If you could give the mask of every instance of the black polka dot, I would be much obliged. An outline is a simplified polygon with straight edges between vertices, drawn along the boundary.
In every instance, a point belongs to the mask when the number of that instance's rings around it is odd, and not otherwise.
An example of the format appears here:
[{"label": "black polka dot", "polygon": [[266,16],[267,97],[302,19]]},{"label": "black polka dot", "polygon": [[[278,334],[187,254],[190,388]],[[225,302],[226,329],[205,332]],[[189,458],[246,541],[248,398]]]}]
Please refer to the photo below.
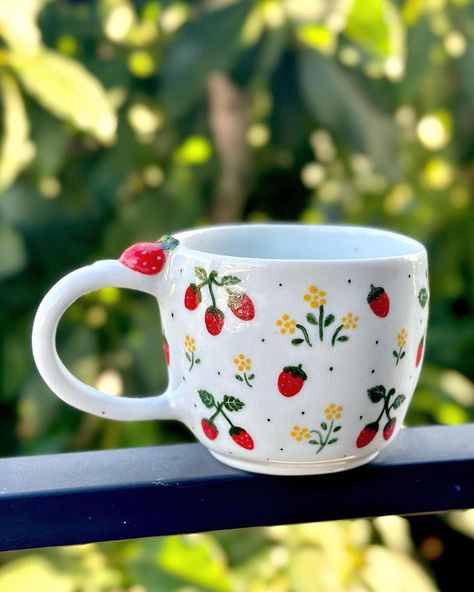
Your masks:
[{"label": "black polka dot", "polygon": [[219,370],[217,373],[220,377],[221,373]]},{"label": "black polka dot", "polygon": [[362,414],[359,419],[362,420],[363,418]]},{"label": "black polka dot", "polygon": [[305,411],[303,411],[302,410],[301,415],[305,415]]},{"label": "black polka dot", "polygon": [[333,372],[331,371],[333,371],[333,367],[331,367],[333,366],[329,367],[329,371]]},{"label": "black polka dot", "polygon": [[232,455],[232,451],[228,451],[228,454],[231,455]]},{"label": "black polka dot", "polygon": [[281,448],[280,447],[280,451],[283,451],[285,449]]},{"label": "black polka dot", "polygon": [[279,287],[282,287],[282,283],[279,283]]},{"label": "black polka dot", "polygon": [[272,420],[269,418],[267,418],[267,422],[270,422]]},{"label": "black polka dot", "polygon": [[352,280],[350,278],[349,280],[348,278],[348,282],[350,285]]},{"label": "black polka dot", "polygon": [[171,317],[174,318],[174,313],[171,313]]},{"label": "black polka dot", "polygon": [[195,404],[194,402],[194,407],[197,408],[196,402]]},{"label": "black polka dot", "polygon": [[372,369],[371,372],[373,375],[375,373],[375,369]]},{"label": "black polka dot", "polygon": [[376,340],[375,343],[376,345],[379,344],[379,340]]},{"label": "black polka dot", "polygon": [[186,379],[185,376],[182,377],[183,381],[187,380]]},{"label": "black polka dot", "polygon": [[105,411],[102,411],[102,415],[105,415]]},{"label": "black polka dot", "polygon": [[411,274],[410,275],[409,273],[408,278],[411,278]]},{"label": "black polka dot", "polygon": [[261,340],[262,343],[266,341],[265,340],[263,337]]},{"label": "black polka dot", "polygon": [[181,267],[180,269],[180,273],[182,274],[183,273],[183,269]]}]

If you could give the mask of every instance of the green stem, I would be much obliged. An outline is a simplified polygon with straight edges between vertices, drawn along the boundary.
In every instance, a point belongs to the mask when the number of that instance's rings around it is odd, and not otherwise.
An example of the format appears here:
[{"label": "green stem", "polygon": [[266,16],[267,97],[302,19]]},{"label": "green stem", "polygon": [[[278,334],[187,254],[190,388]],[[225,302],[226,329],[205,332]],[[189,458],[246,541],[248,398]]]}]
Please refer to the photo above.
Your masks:
[{"label": "green stem", "polygon": [[334,424],[334,418],[332,418],[328,432],[326,437],[324,441],[321,442],[320,447],[316,452],[316,454],[317,454],[324,449],[323,448],[327,445],[327,441],[328,442],[332,432]]},{"label": "green stem", "polygon": [[309,346],[312,347],[312,345],[309,338],[309,335],[306,329],[303,325],[299,324],[294,325],[300,330],[303,334],[304,339]]},{"label": "green stem", "polygon": [[227,415],[223,410],[222,407],[223,407],[223,403],[221,403],[218,405],[219,409],[220,413],[221,413],[230,425],[232,427],[234,425]]},{"label": "green stem", "polygon": [[391,419],[390,412],[392,408],[392,406],[389,406],[390,401],[391,397],[395,394],[395,390],[390,396],[385,397],[384,404],[384,408],[383,410],[386,414],[388,420],[390,420]]},{"label": "green stem", "polygon": [[191,365],[190,363],[189,371],[191,371],[194,365],[195,359],[194,352],[192,351],[190,352],[191,358]]},{"label": "green stem", "polygon": [[215,409],[216,407],[216,412],[210,417],[209,421],[212,423],[215,418],[220,412],[221,414],[221,405],[223,404],[216,405],[214,402]]},{"label": "green stem", "polygon": [[253,388],[252,384],[250,384],[250,383],[245,372],[244,372],[243,376],[244,376],[245,383],[251,388]]},{"label": "green stem", "polygon": [[319,335],[321,343],[323,340],[323,332],[324,326],[323,328],[324,314],[324,306],[322,305],[320,305],[319,310]]},{"label": "green stem", "polygon": [[318,435],[319,439],[319,443],[320,445],[323,440],[322,434],[318,431],[320,430],[313,429],[312,431],[311,429],[311,433],[316,433]]},{"label": "green stem", "polygon": [[212,302],[213,307],[216,308],[216,301],[213,290],[212,285],[212,280],[208,282],[208,286]]},{"label": "green stem", "polygon": [[333,335],[331,340],[332,346],[334,346],[338,335],[343,328],[343,327],[342,323],[336,330]]}]

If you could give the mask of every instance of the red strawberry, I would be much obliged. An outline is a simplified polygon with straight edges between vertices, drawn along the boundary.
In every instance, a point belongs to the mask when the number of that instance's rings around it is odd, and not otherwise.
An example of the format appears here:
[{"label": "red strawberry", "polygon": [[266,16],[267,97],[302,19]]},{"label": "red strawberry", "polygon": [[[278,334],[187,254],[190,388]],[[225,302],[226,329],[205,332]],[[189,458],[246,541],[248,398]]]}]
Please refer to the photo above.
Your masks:
[{"label": "red strawberry", "polygon": [[383,436],[385,440],[389,440],[393,433],[396,425],[396,418],[391,418],[386,424],[384,427],[383,432]]},{"label": "red strawberry", "polygon": [[423,336],[419,343],[416,354],[416,357],[415,364],[417,368],[419,366],[422,359],[424,346],[424,338]]},{"label": "red strawberry", "polygon": [[373,422],[368,424],[363,428],[358,437],[356,443],[357,448],[362,448],[368,445],[374,438],[378,431],[379,427],[379,422]]},{"label": "red strawberry", "polygon": [[210,420],[206,419],[202,419],[201,421],[201,425],[205,435],[211,440],[215,440],[218,434],[218,432],[217,428],[214,423]]},{"label": "red strawberry", "polygon": [[371,289],[367,297],[367,301],[372,311],[375,315],[379,317],[384,318],[388,315],[390,308],[390,301],[388,296],[383,287],[376,287],[371,284]]},{"label": "red strawberry", "polygon": [[277,383],[279,392],[286,397],[291,397],[299,393],[302,388],[307,377],[306,373],[303,371],[301,363],[297,367],[293,366],[284,367],[282,371],[279,375]]},{"label": "red strawberry", "polygon": [[208,332],[212,335],[218,335],[221,331],[223,327],[224,323],[224,315],[221,310],[214,306],[211,306],[206,309],[205,318],[205,322]]},{"label": "red strawberry", "polygon": [[140,273],[148,275],[154,275],[160,272],[166,260],[166,255],[160,243],[151,243],[141,242],[133,245],[123,252],[119,260],[122,264],[131,269]]},{"label": "red strawberry", "polygon": [[169,366],[170,362],[170,354],[169,345],[167,340],[165,336],[163,336],[163,346],[165,358],[166,365]]},{"label": "red strawberry", "polygon": [[237,426],[232,426],[229,430],[229,434],[236,444],[248,450],[252,450],[254,447],[254,443],[252,438],[245,429]]},{"label": "red strawberry", "polygon": [[186,290],[184,298],[184,303],[185,307],[189,310],[195,310],[198,306],[202,299],[200,290],[195,283],[191,283]]},{"label": "red strawberry", "polygon": [[235,316],[244,321],[249,321],[253,319],[255,315],[255,310],[254,305],[251,299],[245,294],[232,293],[229,296],[227,304]]}]

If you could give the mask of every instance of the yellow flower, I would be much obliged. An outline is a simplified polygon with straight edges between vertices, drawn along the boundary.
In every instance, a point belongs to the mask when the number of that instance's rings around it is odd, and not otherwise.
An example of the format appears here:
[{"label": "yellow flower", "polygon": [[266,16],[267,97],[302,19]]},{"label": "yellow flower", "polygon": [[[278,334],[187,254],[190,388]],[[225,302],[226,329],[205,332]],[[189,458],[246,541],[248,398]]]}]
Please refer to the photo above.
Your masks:
[{"label": "yellow flower", "polygon": [[303,299],[313,308],[317,308],[320,306],[325,305],[327,301],[326,298],[326,292],[318,289],[316,285],[310,285],[307,292],[304,294]]},{"label": "yellow flower", "polygon": [[403,328],[397,336],[397,341],[398,347],[402,347],[406,346],[406,343],[408,335],[407,331]]},{"label": "yellow flower", "polygon": [[194,352],[195,350],[195,339],[191,337],[188,335],[186,335],[184,342],[185,348],[188,353]]},{"label": "yellow flower", "polygon": [[355,316],[352,312],[348,312],[346,315],[341,318],[341,323],[343,323],[343,328],[347,330],[348,329],[353,328],[353,329],[357,328],[358,320],[359,320],[359,316]]},{"label": "yellow flower", "polygon": [[298,441],[300,441],[303,439],[309,439],[310,437],[310,433],[308,428],[306,427],[302,427],[295,425],[294,425],[290,434],[293,437]]},{"label": "yellow flower", "polygon": [[250,371],[251,369],[251,359],[246,357],[244,354],[239,354],[238,357],[234,358],[233,362],[236,366],[238,371]]},{"label": "yellow flower", "polygon": [[286,334],[287,332],[291,334],[295,333],[295,327],[296,321],[290,318],[288,314],[284,313],[281,318],[276,321],[276,326],[279,327],[281,334]]},{"label": "yellow flower", "polygon": [[343,406],[337,406],[333,403],[331,403],[324,411],[327,420],[336,419],[340,419],[342,416]]}]

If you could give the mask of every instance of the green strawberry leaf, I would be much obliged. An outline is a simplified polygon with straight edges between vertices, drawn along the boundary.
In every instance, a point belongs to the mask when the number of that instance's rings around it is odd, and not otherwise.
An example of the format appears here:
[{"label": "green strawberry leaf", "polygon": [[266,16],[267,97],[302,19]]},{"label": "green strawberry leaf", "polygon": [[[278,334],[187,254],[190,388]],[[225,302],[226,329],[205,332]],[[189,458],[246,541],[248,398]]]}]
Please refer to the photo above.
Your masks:
[{"label": "green strawberry leaf", "polygon": [[367,394],[368,394],[370,400],[374,403],[376,403],[380,401],[385,398],[386,391],[385,387],[382,385],[378,385],[367,390]]},{"label": "green strawberry leaf", "polygon": [[337,341],[342,342],[347,342],[349,339],[349,337],[344,335],[339,337],[338,336]]},{"label": "green strawberry leaf", "polygon": [[235,377],[237,380],[243,382],[243,378],[238,374],[236,374]]},{"label": "green strawberry leaf", "polygon": [[314,314],[312,313],[308,313],[306,317],[306,318],[309,323],[314,325],[318,325],[318,322]]},{"label": "green strawberry leaf", "polygon": [[401,395],[403,394],[397,396],[392,406],[394,410],[395,409],[398,409],[406,399],[405,395]]},{"label": "green strawberry leaf", "polygon": [[206,281],[207,279],[207,273],[204,268],[198,266],[196,267],[195,268],[195,274],[197,278],[203,281]]},{"label": "green strawberry leaf", "polygon": [[321,422],[321,424],[320,424],[322,429],[325,431],[326,431],[328,427],[326,422]]},{"label": "green strawberry leaf", "polygon": [[296,339],[292,339],[291,343],[296,346],[302,344],[304,340],[300,338],[294,338]]},{"label": "green strawberry leaf", "polygon": [[220,282],[222,286],[229,285],[234,285],[241,282],[241,281],[242,280],[235,276],[228,275],[222,277]]},{"label": "green strawberry leaf", "polygon": [[328,445],[331,444],[333,444],[337,442],[338,440],[338,438],[334,438],[328,441]]},{"label": "green strawberry leaf", "polygon": [[203,389],[202,389],[198,391],[200,398],[202,402],[207,408],[211,408],[215,406],[215,400],[212,394],[207,391]]},{"label": "green strawberry leaf", "polygon": [[395,388],[391,388],[387,393],[387,397],[390,398],[395,392]]},{"label": "green strawberry leaf", "polygon": [[229,411],[238,411],[243,408],[245,404],[240,400],[234,396],[224,395],[223,402],[224,407]]},{"label": "green strawberry leaf", "polygon": [[336,426],[333,431],[333,432],[337,432],[341,430],[341,426]]},{"label": "green strawberry leaf", "polygon": [[418,299],[420,304],[422,308],[424,308],[428,299],[428,295],[427,291],[425,287],[424,287],[422,288],[421,288],[418,295]]},{"label": "green strawberry leaf", "polygon": [[335,318],[335,316],[331,314],[329,314],[326,318],[324,322],[324,327],[328,327],[330,324],[334,322]]}]

